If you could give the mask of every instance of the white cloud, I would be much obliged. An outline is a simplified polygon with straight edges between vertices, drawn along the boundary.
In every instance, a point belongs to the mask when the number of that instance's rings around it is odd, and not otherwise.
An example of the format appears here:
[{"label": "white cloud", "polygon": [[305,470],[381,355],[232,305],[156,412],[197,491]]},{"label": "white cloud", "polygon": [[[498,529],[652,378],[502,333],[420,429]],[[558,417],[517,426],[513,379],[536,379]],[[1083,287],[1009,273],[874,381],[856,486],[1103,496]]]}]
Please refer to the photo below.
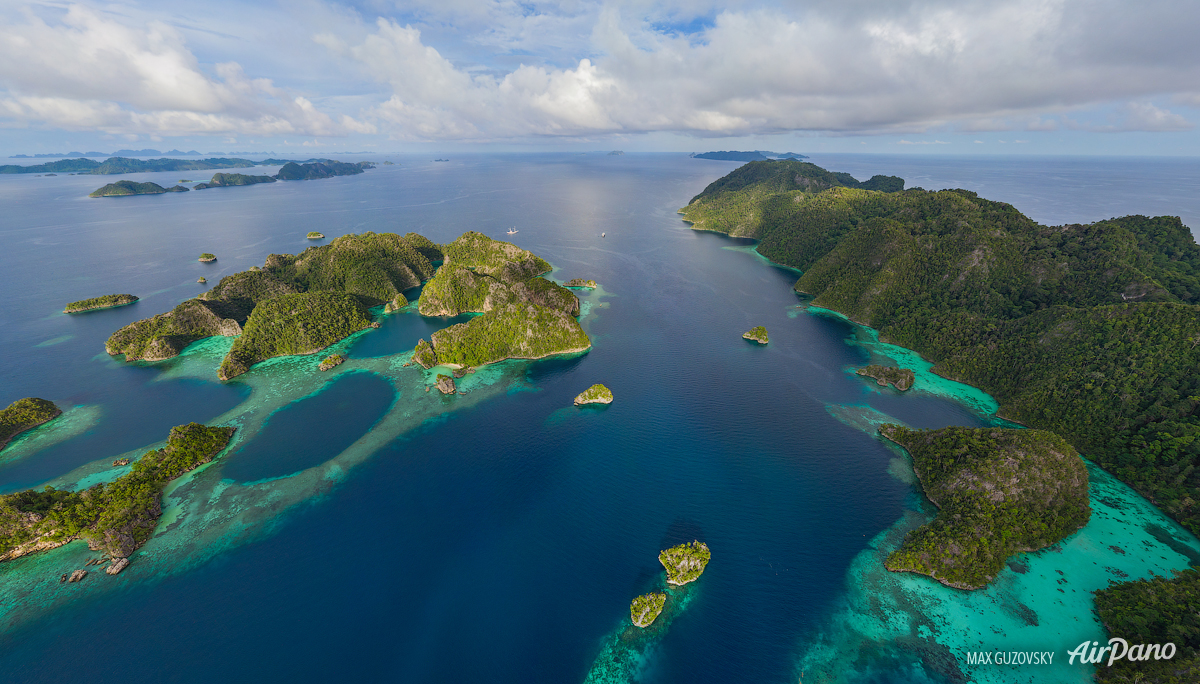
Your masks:
[{"label": "white cloud", "polygon": [[237,63],[219,63],[214,66],[215,76],[206,75],[176,29],[159,21],[128,25],[79,5],[72,5],[56,19],[49,22],[27,10],[19,18],[0,14],[0,52],[0,116],[15,124],[71,129],[98,129],[114,133],[166,135],[239,133],[270,136],[288,133],[334,136],[354,132],[374,132],[374,126],[343,116],[337,120],[317,110],[306,98],[291,96],[267,79],[247,77]]},{"label": "white cloud", "polygon": [[[835,3],[692,0],[375,0],[365,3],[313,0],[269,6],[210,0],[200,24],[157,4],[58,8],[51,4],[0,9],[0,125],[90,129],[121,135],[232,134],[299,138],[378,133],[396,139],[574,138],[675,131],[701,137],[763,135],[800,131],[836,136],[884,133],[912,138],[956,132],[1088,130],[1099,131],[1184,131],[1192,122],[1161,105],[1200,107],[1200,54],[1191,46],[1200,28],[1200,6],[1178,0],[915,0],[841,0]],[[1102,125],[1076,122],[1113,109],[1120,111]]]}]

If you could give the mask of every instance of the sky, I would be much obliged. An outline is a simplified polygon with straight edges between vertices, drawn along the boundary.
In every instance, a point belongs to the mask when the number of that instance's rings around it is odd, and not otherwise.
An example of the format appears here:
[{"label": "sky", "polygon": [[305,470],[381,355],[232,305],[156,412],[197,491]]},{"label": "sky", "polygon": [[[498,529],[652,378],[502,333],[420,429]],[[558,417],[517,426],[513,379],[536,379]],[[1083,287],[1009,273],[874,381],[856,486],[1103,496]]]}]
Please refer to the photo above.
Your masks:
[{"label": "sky", "polygon": [[812,152],[979,154],[1200,155],[1200,4],[1192,0],[801,0],[639,0],[539,2],[502,0],[105,2],[0,1],[0,155],[149,148],[212,151],[272,151],[276,153],[602,150],[699,152],[725,149]]}]

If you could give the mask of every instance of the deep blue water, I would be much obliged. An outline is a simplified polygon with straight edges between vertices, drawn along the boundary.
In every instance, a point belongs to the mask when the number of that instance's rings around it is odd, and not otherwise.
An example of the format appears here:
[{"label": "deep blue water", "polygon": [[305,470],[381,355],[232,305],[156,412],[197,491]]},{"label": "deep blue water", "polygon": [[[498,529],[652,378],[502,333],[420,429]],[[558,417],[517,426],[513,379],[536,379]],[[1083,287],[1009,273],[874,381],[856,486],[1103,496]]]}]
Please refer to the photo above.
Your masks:
[{"label": "deep blue water", "polygon": [[[90,595],[0,636],[0,673],[16,682],[205,682],[214,681],[581,682],[634,596],[652,587],[659,548],[703,538],[715,554],[690,608],[671,625],[644,679],[651,682],[795,682],[798,654],[841,596],[850,559],[899,518],[914,490],[888,473],[892,453],[869,435],[833,419],[826,406],[865,403],[918,427],[982,424],[982,419],[951,400],[873,392],[844,369],[868,359],[849,339],[852,326],[829,317],[795,313],[794,274],[734,248],[750,243],[686,229],[674,211],[736,164],[658,155],[469,156],[438,164],[413,158],[354,177],[146,197],[90,200],[97,177],[0,177],[1,227],[0,404],[34,394],[65,405],[101,404],[100,423],[80,436],[0,469],[0,491],[33,486],[76,467],[161,440],[171,425],[212,419],[246,399],[250,388],[238,382],[157,381],[162,369],[117,363],[103,354],[103,340],[115,329],[199,293],[198,275],[215,278],[260,264],[268,253],[302,251],[305,232],[416,231],[442,243],[472,229],[503,239],[509,225],[521,228],[513,241],[551,261],[557,278],[594,277],[611,296],[589,323],[594,348],[583,357],[529,363],[522,388],[432,421],[388,444],[322,499],[282,514],[265,534],[189,571]],[[1194,188],[1200,163],[1144,161],[1138,181],[1096,188],[1083,179],[1108,172],[1105,160],[1003,161],[1000,174],[985,160],[844,157],[812,160],[834,170],[921,176],[909,185],[939,186],[941,180],[986,178],[985,196],[1011,202],[1043,221],[1089,220],[1127,213],[1200,214],[1195,192],[1185,199],[1181,177]],[[384,380],[356,372],[277,412],[258,436],[226,457],[222,475],[243,481],[282,476],[329,458],[372,425],[394,396]],[[353,343],[351,358],[400,354],[447,322],[402,313]],[[67,301],[112,292],[140,294],[137,305],[81,316],[57,314]],[[574,394],[601,381],[617,396],[611,407],[581,412],[569,407]],[[1140,182],[1155,185],[1180,205],[1168,212],[1136,191]],[[749,346],[739,335],[760,323],[770,330],[770,346]],[[134,180],[175,181],[178,173],[131,175]],[[219,255],[214,265],[194,261],[202,250]],[[329,417],[336,428],[314,428]]]}]

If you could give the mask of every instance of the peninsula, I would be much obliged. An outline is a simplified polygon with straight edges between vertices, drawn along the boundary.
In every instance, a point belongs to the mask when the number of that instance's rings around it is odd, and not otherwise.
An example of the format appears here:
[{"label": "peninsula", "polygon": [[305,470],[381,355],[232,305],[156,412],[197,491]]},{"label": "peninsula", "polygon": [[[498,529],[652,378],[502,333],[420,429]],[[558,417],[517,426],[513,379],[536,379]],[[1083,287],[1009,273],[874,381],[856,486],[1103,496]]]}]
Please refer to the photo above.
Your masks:
[{"label": "peninsula", "polygon": [[878,365],[869,365],[856,371],[857,375],[875,379],[878,385],[886,387],[889,383],[900,391],[906,391],[912,387],[916,376],[912,370]]},{"label": "peninsula", "polygon": [[64,309],[64,313],[76,313],[94,310],[118,307],[134,303],[140,299],[132,294],[112,294],[68,303]]},{"label": "peninsula", "polygon": [[436,364],[477,367],[511,358],[534,359],[552,355],[585,351],[592,345],[579,323],[580,305],[578,298],[567,289],[539,276],[551,270],[550,264],[532,253],[471,230],[444,247],[444,261],[433,278],[425,285],[418,300],[418,311],[425,316],[453,316],[470,312],[484,314],[433,333],[429,342],[419,340],[412,359],[427,369]]},{"label": "peninsula", "polygon": [[896,425],[883,425],[879,434],[902,446],[911,454],[915,471],[929,500],[940,508],[935,520],[909,533],[900,547],[884,561],[888,570],[923,573],[946,585],[961,589],[977,589],[992,581],[1010,555],[1037,550],[1060,541],[1085,525],[1091,517],[1087,470],[1076,451],[1061,437],[1043,430],[950,427],[938,430],[912,430]]},{"label": "peninsula", "polygon": [[1008,204],[986,200],[967,190],[901,190],[904,181],[858,183],[851,177],[798,161],[749,162],[709,186],[680,211],[693,228],[758,239],[757,251],[773,261],[803,271],[794,289],[817,306],[832,309],[879,331],[881,340],[913,349],[934,362],[938,374],[980,387],[998,400],[1002,415],[1031,427],[1050,430],[1163,509],[1195,534],[1200,532],[1200,441],[1200,412],[1191,397],[1200,394],[1200,247],[1178,217],[1128,216],[1085,225],[1040,226]]},{"label": "peninsula", "polygon": [[613,394],[607,387],[601,384],[594,384],[576,397],[573,402],[575,406],[580,406],[592,404],[611,404],[613,400]]},{"label": "peninsula", "polygon": [[81,538],[87,539],[91,548],[104,550],[113,560],[111,575],[128,565],[127,557],[150,538],[162,512],[162,492],[168,482],[211,460],[226,447],[234,431],[234,427],[208,427],[195,422],[173,428],[163,449],[148,452],[135,462],[128,473],[109,483],[97,484],[81,492],[63,491],[48,487],[0,496],[0,562],[36,552],[54,548]]},{"label": "peninsula", "polygon": [[666,570],[668,585],[681,586],[696,580],[704,571],[711,558],[711,552],[705,543],[695,541],[690,544],[686,543],[661,551],[659,555],[660,562]]},{"label": "peninsula", "polygon": [[4,449],[12,439],[24,432],[47,422],[60,415],[62,411],[53,402],[43,399],[30,397],[15,401],[0,412],[0,450]]},{"label": "peninsula", "polygon": [[137,182],[126,180],[120,180],[106,185],[90,193],[88,197],[106,197],[159,194],[171,192],[186,192],[190,190],[182,185],[177,185],[170,188],[165,188],[153,182]]}]

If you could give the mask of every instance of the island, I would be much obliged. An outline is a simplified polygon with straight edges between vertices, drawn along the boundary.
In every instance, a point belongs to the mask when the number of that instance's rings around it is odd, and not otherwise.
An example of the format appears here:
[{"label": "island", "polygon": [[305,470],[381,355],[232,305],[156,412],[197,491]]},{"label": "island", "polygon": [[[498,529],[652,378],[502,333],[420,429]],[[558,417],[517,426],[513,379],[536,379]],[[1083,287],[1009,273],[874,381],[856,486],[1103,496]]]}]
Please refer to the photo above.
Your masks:
[{"label": "island", "polygon": [[325,235],[319,232],[315,231],[310,231],[312,232],[307,233],[306,238],[311,240],[324,239]]},{"label": "island", "polygon": [[934,363],[933,373],[973,385],[996,397],[1003,418],[1055,433],[1196,534],[1200,532],[1200,464],[1191,435],[1200,434],[1200,414],[1188,397],[1200,394],[1200,245],[1178,216],[1125,216],[1088,224],[1040,225],[1007,203],[991,201],[967,190],[903,189],[903,179],[863,183],[808,163],[788,161],[749,162],[714,182],[679,211],[694,228],[758,240],[757,253],[802,273],[793,287],[804,300],[877,330],[880,340],[912,349]]},{"label": "island", "polygon": [[193,189],[198,190],[216,187],[227,187],[251,185],[262,183],[272,183],[277,181],[275,177],[264,175],[258,176],[235,173],[216,173],[209,182],[196,184]]},{"label": "island", "polygon": [[467,322],[445,328],[418,343],[412,359],[423,366],[475,367],[510,358],[534,358],[589,350],[590,340],[579,324],[580,303],[572,292],[539,276],[551,269],[545,261],[524,250],[470,231],[448,245],[437,245],[419,234],[368,233],[344,235],[325,245],[310,247],[299,255],[271,254],[263,265],[222,278],[217,286],[167,312],[128,325],[110,335],[105,347],[110,355],[124,355],[126,361],[159,361],[176,356],[190,343],[213,335],[236,336],[217,373],[221,380],[231,380],[261,361],[280,355],[312,354],[358,331],[379,326],[370,311],[379,305],[394,310],[408,303],[401,293],[424,283],[418,311],[429,316],[455,316],[465,312],[484,313]]},{"label": "island", "polygon": [[201,283],[202,284],[207,283],[207,279],[205,277],[201,276],[202,277],[198,278],[197,283]]},{"label": "island", "polygon": [[578,288],[595,289],[597,285],[595,280],[585,280],[581,278],[575,278],[566,282],[563,286],[570,288]]},{"label": "island", "polygon": [[4,449],[10,442],[14,438],[22,433],[45,423],[60,415],[62,411],[51,401],[39,398],[29,397],[15,401],[0,412],[0,450]]},{"label": "island", "polygon": [[742,334],[742,337],[747,340],[755,342],[761,345],[765,345],[768,344],[769,340],[768,332],[764,326],[757,326]]},{"label": "island", "polygon": [[454,379],[451,375],[439,374],[436,377],[435,387],[444,395],[452,395],[456,393],[456,387]]},{"label": "island", "polygon": [[256,163],[250,160],[234,158],[210,158],[202,160],[160,159],[136,159],[113,155],[102,163],[87,158],[67,159],[30,166],[10,165],[0,166],[0,174],[17,174],[59,172],[70,172],[78,174],[109,175],[134,173],[254,167]]},{"label": "island", "polygon": [[58,490],[50,486],[0,496],[0,562],[32,553],[58,547],[80,538],[86,539],[91,548],[104,551],[113,562],[112,568],[124,568],[128,563],[121,563],[150,538],[162,513],[162,492],[170,481],[210,461],[226,447],[235,429],[231,427],[209,427],[194,422],[170,429],[166,447],[145,454],[132,465],[129,472],[111,482],[97,484],[81,492]]},{"label": "island", "polygon": [[199,256],[198,261],[206,263],[216,261],[217,257],[211,253],[203,253]]},{"label": "island", "polygon": [[574,406],[580,406],[592,404],[611,404],[613,400],[613,394],[607,387],[601,384],[595,384],[574,398]]},{"label": "island", "polygon": [[385,305],[384,312],[388,314],[393,313],[403,308],[409,304],[408,300],[403,293],[397,293],[394,298]]},{"label": "island", "polygon": [[66,305],[63,312],[68,314],[123,306],[137,302],[139,298],[131,294],[113,294],[72,302]]},{"label": "island", "polygon": [[294,162],[285,163],[275,177],[279,180],[304,180],[328,178],[338,176],[361,174],[364,170],[374,168],[374,164],[370,162],[347,163],[331,160],[318,160],[311,163],[298,164]]},{"label": "island", "polygon": [[718,151],[704,153],[692,154],[691,158],[714,160],[751,162],[768,160],[773,158],[792,159],[803,159],[808,157],[793,152],[783,153],[778,153],[767,151]]},{"label": "island", "polygon": [[608,152],[608,156],[623,156],[624,152],[620,150],[615,150]]},{"label": "island", "polygon": [[886,387],[889,383],[900,391],[906,391],[912,387],[915,380],[915,376],[913,370],[872,364],[856,370],[857,375],[875,379],[878,385]]},{"label": "island", "polygon": [[345,362],[345,357],[340,354],[334,354],[327,357],[320,362],[318,366],[318,370],[323,372],[331,369]]},{"label": "island", "polygon": [[[1095,679],[1102,684],[1143,681],[1150,682],[1195,681],[1200,671],[1200,615],[1195,608],[1200,605],[1200,567],[1191,567],[1170,578],[1159,576],[1118,584],[1095,592],[1096,613],[1108,633],[1126,640],[1126,646],[1117,645],[1116,660],[1095,669]],[[1176,651],[1172,659],[1161,658],[1165,644],[1174,643]]]},{"label": "island", "polygon": [[187,192],[188,188],[178,185],[168,188],[164,187],[152,182],[137,182],[126,180],[120,180],[106,185],[90,193],[88,197],[108,197],[142,195],[161,194],[169,192]]},{"label": "island", "polygon": [[636,597],[631,603],[630,610],[632,623],[640,628],[645,628],[652,624],[662,612],[667,598],[666,594],[661,592],[654,592]]},{"label": "island", "polygon": [[483,313],[468,321],[434,332],[429,341],[421,340],[414,351],[413,360],[426,368],[436,364],[477,367],[507,359],[535,359],[553,355],[586,351],[592,344],[577,319],[581,310],[578,298],[569,290],[540,276],[552,269],[547,262],[526,250],[471,230],[444,247],[444,260],[434,277],[425,285],[418,300],[418,312],[425,316],[456,316],[463,313]]},{"label": "island", "polygon": [[691,544],[686,543],[675,546],[660,552],[659,557],[660,562],[666,570],[668,584],[675,586],[681,586],[698,579],[705,569],[711,557],[710,551],[706,544],[694,540]]},{"label": "island", "polygon": [[900,547],[889,555],[884,563],[888,570],[925,574],[948,586],[960,589],[979,589],[992,581],[1010,556],[1047,547],[1078,531],[1091,517],[1087,470],[1075,449],[1058,435],[1044,430],[950,427],[938,430],[915,430],[889,424],[880,427],[880,435],[906,448],[926,496],[940,509],[933,521],[908,533]]}]

